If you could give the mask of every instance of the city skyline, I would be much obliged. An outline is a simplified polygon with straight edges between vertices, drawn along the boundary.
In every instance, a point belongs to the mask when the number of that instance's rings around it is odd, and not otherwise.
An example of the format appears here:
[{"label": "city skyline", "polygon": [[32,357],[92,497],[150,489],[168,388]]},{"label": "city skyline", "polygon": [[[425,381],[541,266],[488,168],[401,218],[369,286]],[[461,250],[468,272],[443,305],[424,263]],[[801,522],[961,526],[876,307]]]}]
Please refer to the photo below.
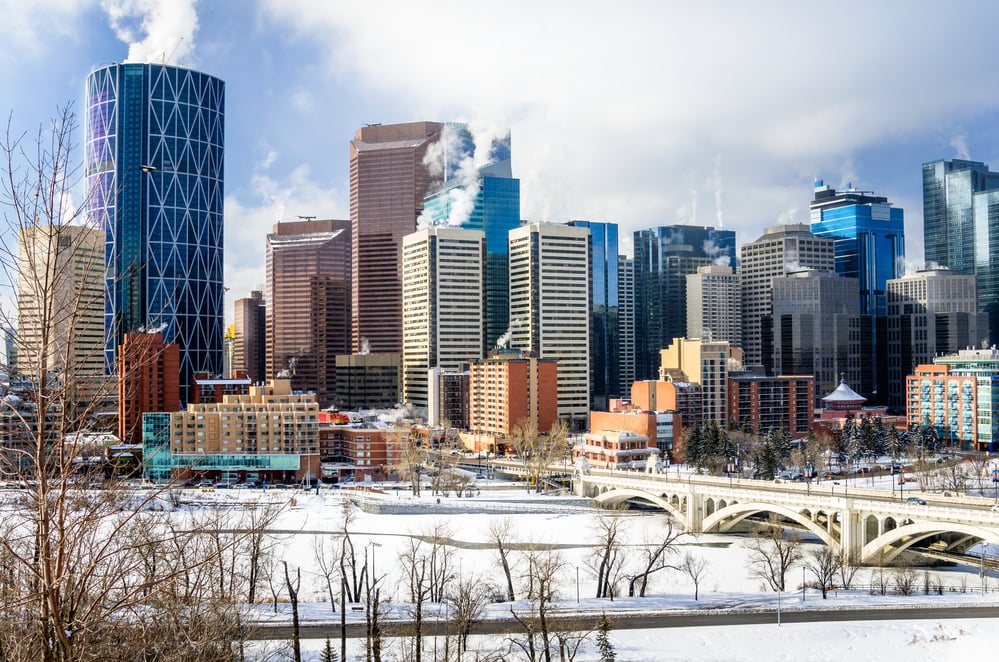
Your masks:
[{"label": "city skyline", "polygon": [[[193,3],[51,2],[23,6],[5,1],[5,46],[0,46],[0,80],[17,132],[46,123],[57,105],[72,100],[81,117],[83,80],[93,67],[130,56],[191,67],[227,81],[226,284],[236,283],[224,308],[264,282],[264,237],[274,222],[304,215],[344,219],[348,212],[348,144],[357,126],[410,121],[461,121],[509,128],[516,146],[513,175],[521,179],[523,219],[564,222],[576,217],[619,224],[625,254],[634,230],[672,224],[725,225],[743,245],[777,222],[806,222],[813,180],[880,192],[906,211],[907,258],[913,267],[922,263],[920,166],[923,162],[963,156],[993,164],[999,161],[998,94],[991,68],[961,66],[968,60],[991,62],[998,47],[988,36],[989,16],[999,9],[972,2],[961,13],[928,7],[913,15],[896,2],[838,7],[843,16],[857,16],[831,60],[830,40],[817,9],[782,4],[765,7],[665,7],[639,2],[625,14],[608,3],[573,9],[559,2],[531,9],[529,22],[516,1],[487,21],[478,8],[447,5],[419,7],[387,2],[375,27],[366,8],[297,2]],[[924,48],[958,36],[964,50]],[[480,64],[486,52],[504,53],[484,69]]]}]

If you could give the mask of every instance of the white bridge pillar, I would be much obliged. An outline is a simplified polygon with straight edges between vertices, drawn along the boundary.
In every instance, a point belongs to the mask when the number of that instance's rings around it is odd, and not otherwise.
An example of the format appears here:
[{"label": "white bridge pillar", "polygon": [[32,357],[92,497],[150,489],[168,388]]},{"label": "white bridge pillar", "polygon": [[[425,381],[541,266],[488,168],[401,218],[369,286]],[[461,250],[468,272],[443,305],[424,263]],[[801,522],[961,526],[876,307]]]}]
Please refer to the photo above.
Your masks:
[{"label": "white bridge pillar", "polygon": [[844,499],[844,507],[840,512],[841,521],[840,538],[841,551],[849,558],[859,559],[864,544],[863,535],[863,528],[861,524],[861,514],[853,509],[848,499]]}]

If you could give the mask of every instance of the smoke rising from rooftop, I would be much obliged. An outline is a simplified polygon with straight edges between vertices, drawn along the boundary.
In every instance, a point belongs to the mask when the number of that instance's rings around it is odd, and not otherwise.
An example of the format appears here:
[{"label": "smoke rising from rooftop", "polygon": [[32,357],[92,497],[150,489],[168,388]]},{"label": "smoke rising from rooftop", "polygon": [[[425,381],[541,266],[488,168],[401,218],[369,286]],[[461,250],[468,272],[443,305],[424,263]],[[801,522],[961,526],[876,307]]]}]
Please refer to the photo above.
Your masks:
[{"label": "smoke rising from rooftop", "polygon": [[151,63],[184,64],[193,53],[199,24],[197,12],[195,8],[196,0],[102,0],[101,5],[109,18],[111,27],[117,37],[129,46],[125,63]]}]

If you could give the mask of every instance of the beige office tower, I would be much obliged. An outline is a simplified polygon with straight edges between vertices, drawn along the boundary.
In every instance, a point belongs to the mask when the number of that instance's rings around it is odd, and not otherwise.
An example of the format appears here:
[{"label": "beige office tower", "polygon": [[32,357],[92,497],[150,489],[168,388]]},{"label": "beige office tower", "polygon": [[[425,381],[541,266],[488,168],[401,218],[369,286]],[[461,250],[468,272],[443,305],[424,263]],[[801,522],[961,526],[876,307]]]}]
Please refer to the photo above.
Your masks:
[{"label": "beige office tower", "polygon": [[421,408],[428,407],[428,371],[433,368],[456,372],[463,363],[483,358],[485,340],[485,239],[482,231],[437,227],[418,231],[404,237],[402,262],[403,280],[403,401]]},{"label": "beige office tower", "polygon": [[416,231],[416,225],[432,180],[430,168],[425,162],[428,148],[439,139],[444,124],[433,122],[414,122],[404,124],[368,126],[358,129],[350,145],[350,216],[352,235],[352,280],[351,284],[352,352],[400,352],[402,348],[402,310],[401,253],[403,237]]},{"label": "beige office tower", "polygon": [[18,367],[22,374],[38,376],[42,371],[56,375],[61,380],[77,382],[81,376],[103,376],[105,372],[104,349],[104,272],[105,232],[86,226],[42,224],[21,229],[19,234],[17,307],[19,324],[17,339]]},{"label": "beige office tower", "polygon": [[731,267],[710,265],[698,268],[696,273],[686,275],[687,319],[687,338],[698,338],[709,341],[726,341],[735,347],[742,347],[742,327],[741,290],[739,277]]},{"label": "beige office tower", "polygon": [[763,339],[762,318],[771,314],[772,279],[803,270],[835,271],[834,254],[834,240],[830,238],[820,238],[811,233],[808,224],[793,224],[770,227],[764,230],[764,235],[752,242],[742,246],[740,272],[742,295],[742,347],[747,368],[763,366],[763,342],[772,343],[772,339]]},{"label": "beige office tower", "polygon": [[558,363],[558,415],[576,429],[586,429],[589,409],[589,324],[590,314],[588,228],[544,223],[531,223],[511,231],[509,235],[511,348],[527,351],[540,358],[556,359]]},{"label": "beige office tower", "polygon": [[703,420],[714,420],[723,426],[727,421],[728,377],[730,370],[741,366],[743,354],[741,350],[731,346],[727,341],[713,342],[697,339],[691,340],[676,338],[670,346],[660,351],[660,381],[686,382],[700,385],[701,391]]}]

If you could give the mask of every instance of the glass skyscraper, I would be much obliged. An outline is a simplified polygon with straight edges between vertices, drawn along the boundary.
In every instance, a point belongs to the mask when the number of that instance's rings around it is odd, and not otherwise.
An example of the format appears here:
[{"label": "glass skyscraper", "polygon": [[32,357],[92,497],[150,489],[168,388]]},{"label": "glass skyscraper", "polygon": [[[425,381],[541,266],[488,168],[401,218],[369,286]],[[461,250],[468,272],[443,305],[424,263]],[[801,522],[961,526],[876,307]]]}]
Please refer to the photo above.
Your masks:
[{"label": "glass skyscraper", "polygon": [[999,261],[995,256],[999,255],[999,173],[991,172],[988,165],[982,162],[955,159],[950,161],[942,160],[923,164],[924,248],[927,267],[946,267],[957,273],[977,275],[978,311],[986,313],[994,342],[994,330],[999,328]]},{"label": "glass skyscraper", "polygon": [[636,368],[636,379],[657,379],[660,362],[660,350],[667,348],[676,337],[686,337],[686,275],[696,273],[698,267],[712,265],[736,267],[736,243],[734,231],[701,226],[671,225],[634,232]]},{"label": "glass skyscraper", "polygon": [[591,350],[590,367],[591,409],[607,411],[609,398],[621,397],[624,392],[630,393],[630,384],[621,385],[621,370],[619,259],[618,225],[614,223],[594,222],[575,220],[568,225],[588,228],[590,233],[590,285],[591,301],[590,344]]},{"label": "glass skyscraper", "polygon": [[[510,329],[509,292],[508,232],[520,226],[520,180],[512,177],[510,135],[490,142],[488,155],[480,156],[483,165],[476,169],[476,181],[470,181],[467,172],[463,178],[459,167],[463,160],[473,157],[475,147],[473,137],[465,124],[447,123],[441,141],[445,146],[445,176],[442,189],[425,198],[423,214],[435,225],[447,225],[484,232],[486,241],[486,303],[485,338],[487,351],[496,345],[498,339]],[[474,194],[474,202],[466,216],[457,220],[456,210],[467,202],[463,199],[462,190]]]},{"label": "glass skyscraper", "polygon": [[180,67],[155,64],[113,64],[95,69],[88,77],[86,87],[85,158],[89,213],[106,231],[105,365],[113,371],[118,347],[127,332],[160,329],[166,342],[179,344],[181,400],[186,403],[194,372],[221,373],[223,354],[223,214],[224,82],[212,76]]}]

